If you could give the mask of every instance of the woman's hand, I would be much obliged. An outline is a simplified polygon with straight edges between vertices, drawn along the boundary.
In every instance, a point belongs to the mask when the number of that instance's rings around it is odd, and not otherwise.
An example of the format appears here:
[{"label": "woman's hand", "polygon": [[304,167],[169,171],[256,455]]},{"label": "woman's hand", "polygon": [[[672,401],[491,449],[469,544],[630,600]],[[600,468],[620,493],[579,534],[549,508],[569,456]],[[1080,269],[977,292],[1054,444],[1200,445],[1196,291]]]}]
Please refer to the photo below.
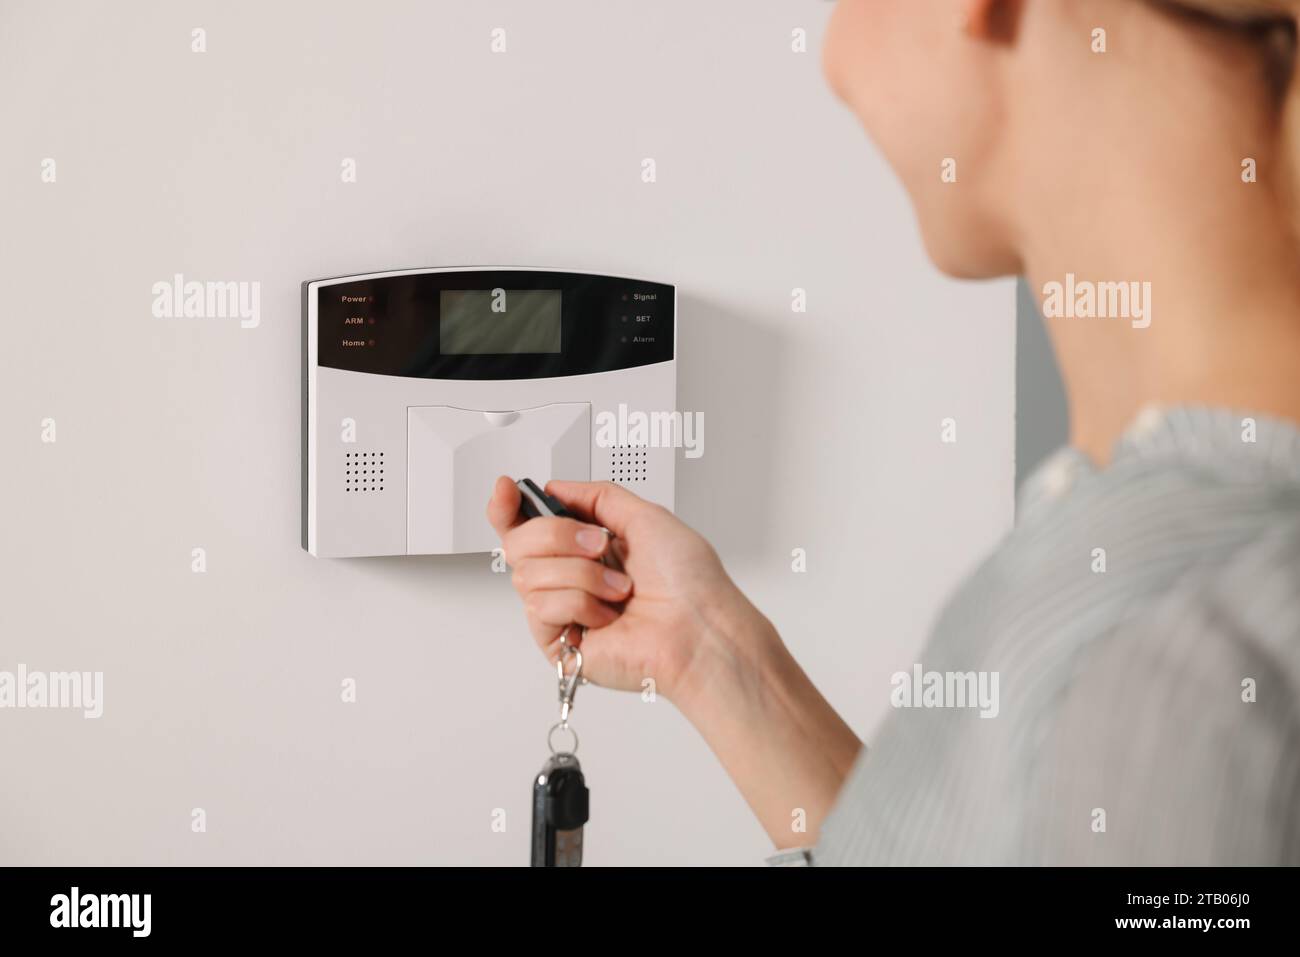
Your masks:
[{"label": "woman's hand", "polygon": [[[735,654],[728,644],[735,635],[773,633],[772,628],[729,579],[710,543],[666,510],[613,483],[550,482],[546,490],[575,514],[590,518],[596,525],[570,518],[519,519],[519,489],[505,476],[496,481],[487,516],[498,532],[535,640],[551,661],[559,654],[561,633],[572,623],[588,627],[580,642],[584,658],[583,674],[595,684],[622,690],[642,690],[645,679],[654,679],[656,692],[672,700],[686,693],[713,665]],[[625,572],[608,568],[598,560],[611,548]],[[568,640],[577,645],[580,638],[575,628]],[[612,540],[600,526],[610,529],[616,537]]]},{"label": "woman's hand", "polygon": [[[560,653],[559,638],[572,622],[588,627],[581,639],[584,673],[593,683],[617,689],[641,690],[646,679],[654,679],[656,692],[670,699],[703,735],[778,847],[813,842],[861,746],[857,738],[819,693],[786,650],[774,627],[733,584],[708,542],[666,510],[612,483],[550,482],[546,490],[574,513],[597,523],[554,517],[519,520],[520,491],[504,476],[496,482],[487,515],[501,537],[535,640],[552,661]],[[611,547],[627,574],[614,573],[598,560]],[[806,822],[807,831],[791,831],[792,814]]]}]

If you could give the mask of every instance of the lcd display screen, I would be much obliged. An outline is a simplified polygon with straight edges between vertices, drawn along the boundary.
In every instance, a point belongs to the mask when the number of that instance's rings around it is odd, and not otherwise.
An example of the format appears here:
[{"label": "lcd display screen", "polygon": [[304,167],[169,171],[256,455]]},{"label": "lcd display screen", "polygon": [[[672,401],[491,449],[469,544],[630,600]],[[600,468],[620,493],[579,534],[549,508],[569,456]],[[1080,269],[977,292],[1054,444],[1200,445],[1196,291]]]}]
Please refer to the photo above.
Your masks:
[{"label": "lcd display screen", "polygon": [[489,290],[442,290],[440,294],[439,349],[443,355],[556,354],[561,352],[561,291],[540,289],[512,290],[498,288]]}]

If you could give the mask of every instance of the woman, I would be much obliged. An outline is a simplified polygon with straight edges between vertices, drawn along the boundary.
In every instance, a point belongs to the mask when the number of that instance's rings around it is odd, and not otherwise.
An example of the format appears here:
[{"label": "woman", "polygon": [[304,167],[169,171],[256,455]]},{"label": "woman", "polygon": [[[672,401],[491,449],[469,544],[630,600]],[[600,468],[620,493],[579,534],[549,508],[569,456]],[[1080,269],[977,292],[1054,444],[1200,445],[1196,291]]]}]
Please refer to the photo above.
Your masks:
[{"label": "woman", "polygon": [[[961,707],[898,707],[867,750],[812,685],[768,621],[731,582],[710,545],[671,514],[614,485],[554,482],[549,490],[595,525],[562,518],[518,523],[515,487],[500,479],[489,505],[538,645],[553,659],[566,624],[582,624],[586,677],[604,687],[637,690],[648,675],[706,738],[778,848],[805,845],[811,863],[1300,863],[1300,256],[1300,83],[1293,75],[1298,0],[965,0],[948,3],[840,0],[823,54],[830,84],[872,135],[910,192],[931,258],[948,274],[975,279],[1021,273],[1062,311],[1048,321],[1071,403],[1072,441],[1025,485],[1016,529],[948,604],[922,656],[928,670],[1001,678],[995,720]],[[616,534],[626,576],[594,561],[612,545],[600,525]]]}]

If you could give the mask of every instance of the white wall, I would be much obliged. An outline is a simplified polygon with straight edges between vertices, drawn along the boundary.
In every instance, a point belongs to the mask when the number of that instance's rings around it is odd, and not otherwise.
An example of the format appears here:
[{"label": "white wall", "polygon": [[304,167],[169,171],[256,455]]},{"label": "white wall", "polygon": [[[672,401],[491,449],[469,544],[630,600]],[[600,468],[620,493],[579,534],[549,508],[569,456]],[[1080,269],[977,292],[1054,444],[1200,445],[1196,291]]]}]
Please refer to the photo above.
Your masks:
[{"label": "white wall", "polygon": [[[888,674],[910,665],[945,593],[1010,524],[1013,468],[1013,285],[948,283],[925,261],[904,195],[853,120],[824,89],[817,50],[832,6],[820,0],[567,0],[563,2],[55,4],[8,0],[0,9],[0,290],[3,296],[0,669],[104,671],[105,714],[0,709],[0,864],[526,863],[530,784],[555,712],[553,675],[533,649],[508,581],[483,558],[319,561],[299,550],[299,282],[309,278],[407,266],[504,262],[645,275],[679,285],[681,408],[704,412],[706,455],[679,463],[678,512],[706,533],[833,702],[867,735],[887,708]],[[707,749],[668,703],[584,688],[574,713],[592,793],[589,864],[751,863],[770,845]],[[179,272],[190,278],[262,282],[262,324],[152,318],[150,286]],[[811,53],[791,53],[791,29],[808,28]],[[489,53],[490,29],[507,28],[508,54]],[[791,288],[808,289],[809,313],[791,314]],[[939,421],[957,419],[958,444],[940,444]],[[357,158],[359,183],[340,183],[342,158]],[[657,159],[659,182],[641,183],[641,158]],[[190,53],[192,27],[206,28],[208,52]],[[207,549],[208,572],[191,573],[191,548]],[[343,678],[357,679],[359,702],[340,703]],[[808,573],[790,572],[794,547],[808,549]],[[206,809],[208,833],[191,833],[193,807]],[[507,833],[490,830],[492,809],[507,809]],[[40,182],[45,157],[57,160],[57,182]],[[44,418],[56,419],[57,442],[41,443]]]}]

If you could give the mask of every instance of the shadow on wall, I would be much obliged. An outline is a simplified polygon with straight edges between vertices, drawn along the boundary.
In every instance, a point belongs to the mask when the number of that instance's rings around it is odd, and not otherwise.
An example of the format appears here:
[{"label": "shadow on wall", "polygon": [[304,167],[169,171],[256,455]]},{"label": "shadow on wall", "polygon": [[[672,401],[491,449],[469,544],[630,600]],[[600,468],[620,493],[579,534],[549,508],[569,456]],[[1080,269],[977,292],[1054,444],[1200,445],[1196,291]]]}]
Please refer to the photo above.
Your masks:
[{"label": "shadow on wall", "polygon": [[772,529],[764,519],[774,505],[775,455],[780,444],[771,433],[782,391],[781,337],[766,324],[732,314],[713,303],[692,297],[680,297],[679,302],[678,337],[679,345],[678,410],[704,414],[704,455],[691,459],[678,452],[675,512],[707,538],[725,556],[763,552]]},{"label": "shadow on wall", "polygon": [[1017,488],[1043,459],[1068,441],[1069,419],[1064,388],[1054,353],[1034,294],[1023,277],[1018,284],[1017,298],[1016,377],[1016,482]]}]

